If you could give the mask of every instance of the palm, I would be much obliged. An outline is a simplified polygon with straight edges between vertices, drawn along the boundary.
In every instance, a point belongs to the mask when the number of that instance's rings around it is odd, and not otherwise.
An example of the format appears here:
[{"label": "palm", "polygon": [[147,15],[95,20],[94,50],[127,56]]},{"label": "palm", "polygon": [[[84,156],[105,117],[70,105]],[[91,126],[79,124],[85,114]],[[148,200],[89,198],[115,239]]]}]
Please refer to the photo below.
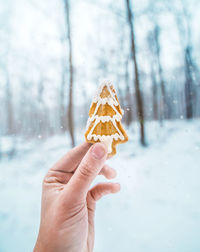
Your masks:
[{"label": "palm", "polygon": [[92,182],[99,173],[109,179],[114,178],[116,174],[114,170],[106,165],[104,165],[107,156],[100,160],[91,157],[92,148],[88,144],[84,144],[72,150],[65,156],[52,168],[49,171],[44,179],[43,188],[42,209],[40,230],[37,243],[34,251],[62,252],[64,251],[77,252],[92,252],[94,245],[94,218],[96,202],[98,200],[103,196],[107,194],[119,191],[119,184],[107,183],[96,184],[93,188],[89,189]]},{"label": "palm", "polygon": [[[72,232],[77,234],[76,244],[80,244],[80,248],[76,251],[82,251],[82,248],[85,247],[83,251],[84,252],[91,252],[93,251],[94,243],[94,238],[95,234],[94,229],[94,220],[95,214],[96,202],[92,195],[91,191],[89,191],[86,198],[85,202],[81,202],[78,204],[76,203],[74,207],[72,204],[69,207],[65,208],[63,214],[61,214],[61,216],[65,215],[65,219],[62,221],[66,224],[63,226],[67,227],[64,233],[68,233],[69,225],[69,219],[71,223],[72,221],[71,214],[70,214],[73,210],[73,219],[74,217],[73,224],[73,228]],[[66,176],[62,172],[61,176],[63,182],[65,179],[65,185],[66,187],[70,179],[73,175],[73,173],[69,174],[67,174],[67,179],[66,181]],[[60,187],[59,191],[64,195],[61,195],[61,199],[64,199],[65,195],[63,184],[61,182]],[[65,202],[60,202],[59,204],[61,207],[64,203]],[[69,216],[67,216],[67,213],[69,213]],[[81,235],[80,233],[81,230]],[[79,243],[78,241],[79,238]]]}]

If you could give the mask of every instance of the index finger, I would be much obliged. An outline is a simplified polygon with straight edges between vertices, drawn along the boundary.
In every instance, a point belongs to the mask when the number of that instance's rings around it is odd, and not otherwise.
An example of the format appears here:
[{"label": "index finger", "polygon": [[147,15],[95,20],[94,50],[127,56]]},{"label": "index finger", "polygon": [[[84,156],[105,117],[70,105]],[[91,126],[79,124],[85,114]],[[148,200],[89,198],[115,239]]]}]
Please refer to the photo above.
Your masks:
[{"label": "index finger", "polygon": [[90,143],[84,143],[76,147],[71,150],[58,161],[50,170],[63,172],[64,173],[72,172],[76,170],[77,166],[78,166],[85,155],[88,151],[90,149],[91,145]]}]

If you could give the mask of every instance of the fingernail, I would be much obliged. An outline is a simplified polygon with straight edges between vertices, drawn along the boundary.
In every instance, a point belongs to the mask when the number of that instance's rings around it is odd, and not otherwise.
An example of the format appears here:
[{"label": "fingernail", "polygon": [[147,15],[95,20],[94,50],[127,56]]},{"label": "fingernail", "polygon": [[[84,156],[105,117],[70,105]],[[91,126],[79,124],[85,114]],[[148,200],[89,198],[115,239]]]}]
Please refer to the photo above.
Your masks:
[{"label": "fingernail", "polygon": [[92,154],[95,159],[100,160],[105,156],[106,152],[104,145],[100,143],[98,143],[94,145],[92,149]]},{"label": "fingernail", "polygon": [[121,185],[119,183],[115,183],[115,191],[116,193],[120,191],[121,189]]}]

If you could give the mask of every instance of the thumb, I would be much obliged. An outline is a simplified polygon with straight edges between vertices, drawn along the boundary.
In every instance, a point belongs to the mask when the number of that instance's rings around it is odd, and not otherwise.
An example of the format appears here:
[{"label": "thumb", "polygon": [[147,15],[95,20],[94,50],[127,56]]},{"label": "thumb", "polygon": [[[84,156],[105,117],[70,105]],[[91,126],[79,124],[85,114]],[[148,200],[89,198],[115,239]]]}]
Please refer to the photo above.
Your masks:
[{"label": "thumb", "polygon": [[68,190],[70,190],[72,194],[73,192],[74,198],[76,198],[82,196],[86,196],[88,192],[90,186],[93,181],[99,173],[103,167],[107,157],[107,150],[105,145],[101,143],[95,143],[89,150],[85,156],[82,160],[79,166],[71,179],[68,184]]}]

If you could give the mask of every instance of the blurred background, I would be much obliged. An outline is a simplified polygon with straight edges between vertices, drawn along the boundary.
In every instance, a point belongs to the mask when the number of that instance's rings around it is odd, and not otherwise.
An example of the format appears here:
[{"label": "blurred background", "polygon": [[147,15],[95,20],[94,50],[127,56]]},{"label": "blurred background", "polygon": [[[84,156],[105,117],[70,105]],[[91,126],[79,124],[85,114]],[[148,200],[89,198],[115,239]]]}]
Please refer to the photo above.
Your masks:
[{"label": "blurred background", "polygon": [[[98,203],[96,219],[96,235],[95,252],[113,251],[118,252],[172,252],[200,252],[200,204],[199,200],[200,188],[200,63],[200,2],[195,0],[57,0],[41,1],[37,0],[0,0],[0,252],[21,252],[32,251],[37,235],[39,224],[41,185],[44,174],[54,163],[72,147],[84,141],[84,132],[91,100],[102,79],[113,80],[124,113],[123,122],[129,136],[129,143],[119,146],[117,156],[107,162],[118,171],[117,181],[121,183],[122,189],[118,195],[109,196]],[[99,177],[96,182],[104,180]]]}]

